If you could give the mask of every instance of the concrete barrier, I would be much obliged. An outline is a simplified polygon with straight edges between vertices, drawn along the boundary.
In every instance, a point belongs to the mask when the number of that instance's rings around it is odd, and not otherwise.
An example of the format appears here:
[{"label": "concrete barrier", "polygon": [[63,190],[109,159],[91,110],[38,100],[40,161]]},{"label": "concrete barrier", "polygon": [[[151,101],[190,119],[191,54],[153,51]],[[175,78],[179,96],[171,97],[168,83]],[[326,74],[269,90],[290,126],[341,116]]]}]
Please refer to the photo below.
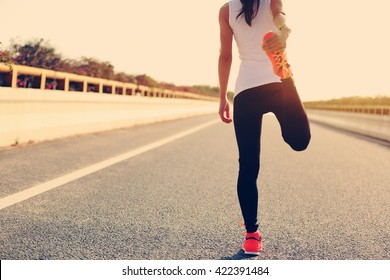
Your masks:
[{"label": "concrete barrier", "polygon": [[123,95],[70,92],[49,90],[0,87],[0,146],[7,146],[17,143],[25,143],[31,141],[43,141],[68,136],[114,129],[193,116],[215,113],[217,118],[218,103],[214,101],[174,98],[157,98],[138,96],[127,96]]},{"label": "concrete barrier", "polygon": [[90,92],[110,94],[129,95],[138,95],[150,97],[174,98],[195,99],[200,100],[215,101],[219,99],[216,97],[174,90],[170,90],[162,88],[152,88],[147,86],[104,79],[87,76],[68,73],[21,65],[9,65],[0,62],[0,87],[23,88],[31,88],[45,90],[53,90],[81,92]]},{"label": "concrete barrier", "polygon": [[388,105],[353,105],[331,104],[311,104],[311,102],[305,102],[304,104],[306,109],[317,110],[321,110],[339,112],[344,112],[355,113],[375,115],[381,115],[390,116],[390,106]]},{"label": "concrete barrier", "polygon": [[319,123],[323,124],[340,129],[360,134],[385,141],[390,142],[390,115],[374,115],[358,113],[329,111],[323,110],[318,110],[308,109],[307,111],[310,121]]}]

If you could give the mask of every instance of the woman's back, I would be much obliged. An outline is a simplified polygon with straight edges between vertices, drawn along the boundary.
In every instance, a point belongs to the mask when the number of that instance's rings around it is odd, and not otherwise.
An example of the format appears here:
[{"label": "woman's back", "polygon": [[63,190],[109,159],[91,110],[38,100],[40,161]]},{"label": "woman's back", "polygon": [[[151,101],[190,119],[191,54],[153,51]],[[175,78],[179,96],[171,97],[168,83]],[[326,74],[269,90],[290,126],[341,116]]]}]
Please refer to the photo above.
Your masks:
[{"label": "woman's back", "polygon": [[240,69],[236,82],[235,93],[236,95],[246,89],[274,82],[280,82],[280,78],[274,74],[271,63],[265,52],[262,49],[262,39],[265,34],[270,31],[276,32],[276,28],[273,22],[273,18],[270,6],[270,0],[260,0],[260,4],[258,12],[256,16],[252,21],[250,27],[247,23],[244,14],[237,18],[242,8],[241,0],[230,0],[229,5],[229,23],[233,31],[233,33],[237,46],[241,62]]}]

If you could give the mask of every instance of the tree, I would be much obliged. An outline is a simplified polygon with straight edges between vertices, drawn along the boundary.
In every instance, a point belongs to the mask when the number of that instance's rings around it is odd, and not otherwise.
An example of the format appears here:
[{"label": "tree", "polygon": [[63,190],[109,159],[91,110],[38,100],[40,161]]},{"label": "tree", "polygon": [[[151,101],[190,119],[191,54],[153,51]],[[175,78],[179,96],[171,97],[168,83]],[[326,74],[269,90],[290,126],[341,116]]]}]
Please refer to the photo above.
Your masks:
[{"label": "tree", "polygon": [[[109,62],[105,61],[101,61],[95,58],[85,57],[76,60],[72,59],[63,59],[48,42],[43,39],[33,39],[22,44],[11,42],[11,46],[8,51],[2,50],[0,41],[0,62],[12,64],[18,64],[47,69],[64,72],[118,81],[137,84],[147,86],[152,88],[157,87],[177,91],[191,92],[211,96],[219,96],[219,88],[202,85],[188,86],[178,86],[172,83],[162,83],[158,82],[151,77],[145,74],[139,75],[131,75],[123,72],[115,73],[113,65]],[[231,100],[233,97],[233,93],[229,91],[228,95]]]},{"label": "tree", "polygon": [[137,84],[146,86],[151,87],[159,87],[160,85],[159,83],[152,78],[145,74],[141,75],[137,75],[135,78],[137,82]]},{"label": "tree", "polygon": [[78,66],[79,62],[75,60],[71,59],[64,59],[66,60],[61,60],[58,65],[58,71],[69,73],[79,74],[78,73]]},{"label": "tree", "polygon": [[59,63],[62,59],[60,55],[56,53],[54,48],[50,46],[48,42],[46,42],[42,39],[29,41],[23,45],[15,43],[11,46],[11,52],[13,56],[15,63],[18,64],[47,69],[54,70],[59,70]]},{"label": "tree", "polygon": [[173,90],[171,91],[178,90],[177,86],[175,84],[171,83],[162,82],[161,84],[160,82],[160,86],[164,88],[164,89]]},{"label": "tree", "polygon": [[115,74],[115,80],[118,81],[126,83],[131,83],[136,84],[137,82],[137,81],[134,75],[130,75],[123,72],[120,72]]},{"label": "tree", "polygon": [[12,63],[12,56],[11,52],[7,50],[3,50],[1,41],[0,43],[0,62],[3,63]]},{"label": "tree", "polygon": [[99,61],[98,59],[92,58],[82,57],[78,64],[78,74],[90,76],[99,78],[110,79],[110,80],[114,79],[115,75],[114,71],[114,67],[111,63]]}]

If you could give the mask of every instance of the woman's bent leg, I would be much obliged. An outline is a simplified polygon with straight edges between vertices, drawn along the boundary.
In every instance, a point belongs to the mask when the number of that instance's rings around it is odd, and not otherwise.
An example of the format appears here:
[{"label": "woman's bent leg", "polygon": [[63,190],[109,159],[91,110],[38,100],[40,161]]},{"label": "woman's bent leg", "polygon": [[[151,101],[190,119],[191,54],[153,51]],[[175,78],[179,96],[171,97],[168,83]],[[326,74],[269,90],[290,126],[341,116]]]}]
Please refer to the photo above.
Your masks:
[{"label": "woman's bent leg", "polygon": [[282,82],[282,91],[281,97],[275,105],[275,109],[274,112],[281,126],[282,135],[286,143],[290,145],[292,149],[299,151],[306,150],[311,138],[310,127],[307,115],[300,99],[293,80],[291,79],[284,79]]}]

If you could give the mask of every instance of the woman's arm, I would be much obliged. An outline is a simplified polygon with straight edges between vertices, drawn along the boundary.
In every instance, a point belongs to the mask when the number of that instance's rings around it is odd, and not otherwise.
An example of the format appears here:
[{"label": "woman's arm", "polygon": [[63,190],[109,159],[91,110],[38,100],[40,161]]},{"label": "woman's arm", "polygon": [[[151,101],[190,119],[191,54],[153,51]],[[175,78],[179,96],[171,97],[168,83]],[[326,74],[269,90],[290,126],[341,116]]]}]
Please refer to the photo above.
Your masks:
[{"label": "woman's arm", "polygon": [[273,15],[273,19],[274,23],[277,27],[287,39],[289,34],[292,31],[287,27],[286,22],[286,14],[284,13],[282,0],[271,0],[271,10]]},{"label": "woman's arm", "polygon": [[288,38],[291,31],[289,27],[286,24],[286,16],[283,9],[283,5],[282,0],[271,0],[270,6],[273,17],[273,22],[280,32],[276,34],[270,40],[266,41],[263,45],[263,49],[266,51],[276,51],[286,47],[286,42]]},{"label": "woman's arm", "polygon": [[220,10],[219,14],[220,36],[220,43],[221,43],[219,59],[218,64],[218,69],[220,92],[220,101],[219,114],[223,122],[229,123],[233,121],[230,117],[230,107],[229,102],[227,98],[227,90],[231,67],[232,61],[232,48],[233,34],[231,28],[229,24],[229,5],[227,2]]}]

